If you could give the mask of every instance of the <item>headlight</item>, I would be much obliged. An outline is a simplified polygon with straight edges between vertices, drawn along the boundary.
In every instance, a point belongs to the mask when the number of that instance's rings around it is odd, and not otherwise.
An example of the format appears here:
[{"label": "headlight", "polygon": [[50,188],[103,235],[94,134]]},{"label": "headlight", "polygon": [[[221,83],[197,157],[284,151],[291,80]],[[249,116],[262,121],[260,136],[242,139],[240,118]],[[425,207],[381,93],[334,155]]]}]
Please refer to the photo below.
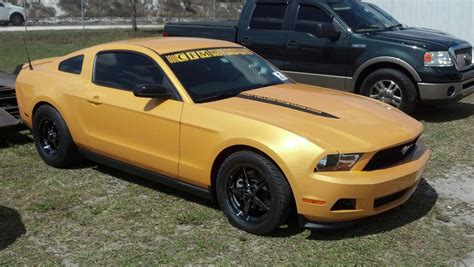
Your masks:
[{"label": "headlight", "polygon": [[361,154],[335,154],[333,155],[328,155],[321,159],[318,164],[315,170],[316,171],[320,172],[335,171],[350,171],[360,158]]},{"label": "headlight", "polygon": [[424,54],[424,65],[427,67],[449,67],[453,66],[453,62],[449,52],[447,51],[439,51],[435,52],[428,52]]}]

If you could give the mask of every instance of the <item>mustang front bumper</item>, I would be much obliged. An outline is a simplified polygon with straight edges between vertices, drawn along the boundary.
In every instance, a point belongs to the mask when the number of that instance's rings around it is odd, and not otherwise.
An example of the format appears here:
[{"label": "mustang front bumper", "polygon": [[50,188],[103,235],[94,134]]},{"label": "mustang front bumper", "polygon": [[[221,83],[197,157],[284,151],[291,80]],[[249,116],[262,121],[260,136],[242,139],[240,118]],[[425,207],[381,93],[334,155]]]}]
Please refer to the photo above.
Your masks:
[{"label": "mustang front bumper", "polygon": [[422,174],[431,154],[424,144],[418,142],[415,150],[401,162],[388,168],[372,171],[333,172],[321,173],[311,173],[309,177],[298,180],[298,194],[295,195],[301,225],[308,228],[331,228],[330,223],[337,223],[334,228],[340,228],[350,224],[340,222],[347,222],[378,214],[394,208],[406,202],[414,192],[421,179]]}]

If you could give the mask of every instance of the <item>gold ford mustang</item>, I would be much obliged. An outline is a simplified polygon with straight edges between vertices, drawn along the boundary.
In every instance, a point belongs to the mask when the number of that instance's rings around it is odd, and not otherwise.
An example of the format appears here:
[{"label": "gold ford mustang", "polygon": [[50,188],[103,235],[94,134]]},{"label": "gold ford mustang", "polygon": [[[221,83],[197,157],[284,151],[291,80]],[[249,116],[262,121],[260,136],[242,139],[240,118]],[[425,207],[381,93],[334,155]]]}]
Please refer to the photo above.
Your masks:
[{"label": "gold ford mustang", "polygon": [[125,41],[96,46],[61,57],[36,61],[30,67],[26,63],[17,79],[17,93],[22,119],[32,130],[38,152],[46,163],[55,167],[68,167],[84,157],[174,187],[217,200],[229,220],[234,226],[254,234],[268,234],[284,223],[295,206],[302,227],[311,228],[342,227],[355,220],[387,211],[405,202],[414,193],[431,153],[418,139],[423,130],[420,123],[388,105],[361,96],[295,83],[273,66],[244,47],[229,42],[191,38],[152,38]]}]

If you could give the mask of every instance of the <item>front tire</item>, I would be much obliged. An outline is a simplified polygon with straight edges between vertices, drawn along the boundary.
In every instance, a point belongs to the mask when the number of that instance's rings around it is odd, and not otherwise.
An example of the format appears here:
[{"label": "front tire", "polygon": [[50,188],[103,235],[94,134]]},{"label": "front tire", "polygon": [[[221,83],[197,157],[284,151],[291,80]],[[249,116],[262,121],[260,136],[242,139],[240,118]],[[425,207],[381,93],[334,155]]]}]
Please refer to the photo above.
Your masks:
[{"label": "front tire", "polygon": [[58,168],[66,168],[71,166],[80,161],[81,159],[76,146],[72,138],[68,128],[65,122],[59,113],[52,107],[47,105],[43,105],[36,111],[33,117],[33,134],[37,151],[46,164]]},{"label": "front tire", "polygon": [[25,22],[25,21],[22,15],[18,14],[13,14],[10,18],[10,23],[15,26],[23,26]]},{"label": "front tire", "polygon": [[378,100],[391,105],[399,109],[408,114],[412,114],[414,111],[418,103],[418,96],[416,86],[408,76],[402,72],[394,69],[381,69],[369,74],[362,84],[360,91],[361,94]]},{"label": "front tire", "polygon": [[285,177],[282,173],[273,163],[263,156],[253,152],[247,151],[240,151],[229,156],[222,164],[217,175],[216,188],[218,202],[231,224],[238,228],[253,234],[260,235],[268,234],[274,231],[286,221],[291,209],[292,193],[289,185]]}]

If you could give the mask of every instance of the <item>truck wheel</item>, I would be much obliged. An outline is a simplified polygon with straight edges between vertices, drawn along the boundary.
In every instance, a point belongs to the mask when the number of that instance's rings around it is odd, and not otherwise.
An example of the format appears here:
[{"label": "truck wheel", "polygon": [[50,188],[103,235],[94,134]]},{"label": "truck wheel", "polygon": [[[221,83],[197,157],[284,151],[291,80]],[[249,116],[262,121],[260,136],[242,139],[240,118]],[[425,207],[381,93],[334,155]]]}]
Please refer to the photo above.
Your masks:
[{"label": "truck wheel", "polygon": [[391,105],[409,114],[413,113],[418,102],[418,97],[415,85],[407,75],[395,69],[380,69],[372,73],[366,78],[362,84],[360,91],[361,94],[381,101]]},{"label": "truck wheel", "polygon": [[13,14],[10,18],[10,23],[15,26],[20,26],[24,25],[25,20],[24,19],[22,15],[18,14]]},{"label": "truck wheel", "polygon": [[59,168],[64,168],[69,167],[80,161],[81,158],[74,143],[68,128],[65,122],[58,112],[52,107],[47,105],[43,105],[36,111],[33,117],[33,130],[32,128],[36,148],[40,156],[48,165]]},{"label": "truck wheel", "polygon": [[217,175],[216,188],[218,202],[231,224],[238,228],[253,234],[260,235],[264,235],[274,231],[287,220],[291,207],[291,203],[292,193],[289,185],[285,177],[277,167],[265,157],[250,151],[241,151],[233,154],[226,159],[221,166]]}]

